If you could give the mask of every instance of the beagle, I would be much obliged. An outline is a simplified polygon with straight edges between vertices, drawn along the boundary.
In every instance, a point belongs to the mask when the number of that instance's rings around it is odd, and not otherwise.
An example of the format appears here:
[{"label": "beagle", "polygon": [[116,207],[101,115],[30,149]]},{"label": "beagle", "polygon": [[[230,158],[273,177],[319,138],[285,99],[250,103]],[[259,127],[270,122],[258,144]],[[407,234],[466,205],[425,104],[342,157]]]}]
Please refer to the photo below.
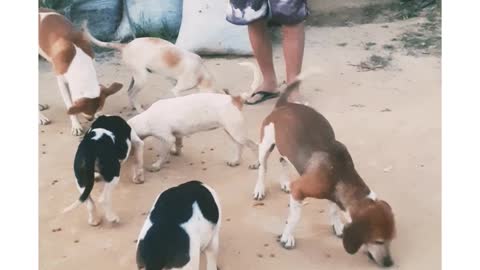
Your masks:
[{"label": "beagle", "polygon": [[99,200],[105,211],[106,219],[110,222],[119,223],[119,218],[112,209],[111,202],[111,193],[119,180],[121,164],[130,156],[131,149],[134,157],[133,176],[132,181],[137,184],[143,183],[144,179],[143,167],[141,167],[143,156],[143,142],[139,139],[134,130],[119,116],[106,116],[102,115],[95,120],[79,145],[74,160],[74,170],[77,187],[81,194],[80,198],[64,210],[65,213],[75,208],[86,201],[88,212],[88,223],[93,226],[97,226],[101,221],[97,214],[96,207],[90,195],[94,185],[95,172],[99,173],[99,178],[105,182],[104,188]]},{"label": "beagle", "polygon": [[[64,16],[50,9],[39,8],[39,51],[40,55],[52,64],[56,76],[59,89],[70,116],[72,127],[72,135],[79,136],[84,132],[76,114],[82,113],[88,120],[92,120],[96,112],[102,109],[106,98],[123,88],[121,83],[114,83],[108,87],[99,84],[93,62],[94,54],[87,37],[81,31],[76,31],[71,23]],[[51,121],[40,112],[40,124],[47,124]],[[47,105],[39,105],[40,111],[47,109]]]},{"label": "beagle", "polygon": [[137,242],[136,260],[138,269],[171,269],[200,270],[200,253],[206,254],[206,270],[217,270],[217,257],[219,245],[219,233],[221,221],[221,213],[220,202],[216,193],[212,188],[198,181],[191,181],[166,190],[158,196],[140,232]]},{"label": "beagle", "polygon": [[[280,162],[284,176],[280,177],[281,189],[290,193],[289,215],[287,223],[279,240],[284,248],[290,249],[294,247],[295,243],[293,232],[300,219],[303,199],[310,197],[320,199],[326,199],[330,201],[330,222],[336,235],[343,238],[343,246],[348,253],[353,254],[357,252],[362,245],[366,248],[368,256],[379,265],[387,267],[393,265],[389,247],[395,233],[394,215],[390,206],[384,201],[377,198],[374,192],[370,189],[357,172],[352,159],[345,145],[336,140],[334,132],[328,121],[320,114],[312,108],[301,104],[293,103],[287,100],[289,95],[300,83],[305,76],[301,74],[294,82],[288,85],[278,100],[274,109],[263,121],[261,129],[261,141],[259,145],[259,169],[257,182],[254,191],[254,198],[259,201],[265,197],[264,181],[268,158],[276,145],[281,157]],[[299,174],[299,178],[290,183],[288,175],[289,164],[293,166]],[[340,211],[346,215],[347,225],[342,222]]]},{"label": "beagle", "polygon": [[147,79],[147,73],[162,73],[177,80],[176,84],[171,90],[175,96],[179,96],[181,92],[194,89],[212,89],[213,82],[213,78],[204,65],[202,60],[199,55],[180,48],[168,41],[158,38],[147,37],[137,38],[126,44],[111,42],[103,42],[92,36],[88,30],[86,20],[83,25],[84,30],[89,39],[97,46],[119,50],[121,53],[123,62],[134,71],[128,90],[128,96],[130,101],[130,105],[138,112],[144,111],[141,105],[136,99],[137,94],[142,90]]}]

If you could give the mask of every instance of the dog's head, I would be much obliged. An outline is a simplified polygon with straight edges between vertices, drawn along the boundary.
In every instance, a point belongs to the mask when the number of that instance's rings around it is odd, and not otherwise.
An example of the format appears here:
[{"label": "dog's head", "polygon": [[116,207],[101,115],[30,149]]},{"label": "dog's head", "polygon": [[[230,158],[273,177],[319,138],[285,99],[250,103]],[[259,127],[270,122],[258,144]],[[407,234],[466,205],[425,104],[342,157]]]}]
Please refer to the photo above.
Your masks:
[{"label": "dog's head", "polygon": [[383,267],[388,267],[393,265],[393,261],[390,254],[390,244],[395,235],[395,228],[393,212],[391,208],[385,201],[379,200],[366,200],[361,202],[356,211],[352,212],[352,223],[345,226],[343,233],[343,244],[346,251],[351,254],[356,253],[362,245],[366,246],[368,257]]},{"label": "dog's head", "polygon": [[75,101],[73,105],[67,111],[69,115],[77,114],[81,113],[86,119],[90,121],[94,119],[96,112],[102,109],[105,103],[106,98],[111,95],[119,91],[123,86],[121,83],[116,82],[107,87],[100,85],[100,95],[95,98],[81,98]]}]

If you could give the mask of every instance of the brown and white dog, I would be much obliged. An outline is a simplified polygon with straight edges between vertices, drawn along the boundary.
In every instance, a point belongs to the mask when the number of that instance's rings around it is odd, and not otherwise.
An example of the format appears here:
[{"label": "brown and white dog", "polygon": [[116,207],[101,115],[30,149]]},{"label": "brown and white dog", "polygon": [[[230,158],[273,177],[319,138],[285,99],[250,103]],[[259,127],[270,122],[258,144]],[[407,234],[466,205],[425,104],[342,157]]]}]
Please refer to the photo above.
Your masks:
[{"label": "brown and white dog", "polygon": [[141,38],[137,38],[126,44],[114,42],[102,42],[91,35],[88,30],[86,21],[83,26],[85,32],[91,41],[97,46],[119,50],[121,53],[123,62],[134,71],[128,90],[128,94],[131,106],[138,112],[144,111],[136,99],[137,94],[142,90],[147,79],[147,73],[160,73],[177,80],[176,84],[171,90],[175,96],[179,96],[181,92],[194,89],[201,89],[212,90],[213,82],[213,78],[203,64],[201,57],[196,54],[180,48],[168,41],[158,38],[145,37]]},{"label": "brown and white dog", "polygon": [[[305,76],[300,75],[298,79],[289,85],[279,99],[273,111],[264,119],[261,130],[261,141],[259,145],[259,173],[253,197],[259,201],[265,197],[264,181],[268,157],[276,145],[281,156],[280,161],[285,175],[280,178],[281,188],[285,191],[290,192],[290,207],[288,220],[280,239],[282,246],[288,249],[294,247],[295,243],[293,232],[300,219],[302,202],[305,198],[310,197],[329,200],[331,204],[329,213],[334,232],[338,236],[343,236],[343,246],[348,253],[353,254],[357,252],[362,245],[366,248],[368,256],[378,264],[387,267],[393,265],[389,247],[395,233],[394,215],[391,208],[385,201],[377,199],[376,195],[366,184],[356,171],[351,157],[346,147],[335,138],[334,132],[328,121],[311,107],[287,101],[288,96],[300,83]],[[288,175],[289,163],[295,168],[299,175],[298,179],[290,183]],[[344,212],[348,224],[343,223],[340,214],[340,210]]]},{"label": "brown and white dog", "polygon": [[[102,109],[106,98],[110,95],[118,91],[122,88],[122,84],[118,83],[114,83],[107,88],[99,84],[93,62],[94,54],[87,37],[81,31],[76,31],[71,23],[63,16],[53,10],[41,8],[39,10],[39,51],[40,55],[52,64],[57,80],[58,85],[63,99],[68,110],[72,124],[72,134],[77,136],[83,134],[83,129],[76,115],[82,113],[88,120],[92,120],[96,112]],[[51,121],[40,112],[40,124],[47,124]],[[46,109],[47,105],[39,105],[40,110]]]}]

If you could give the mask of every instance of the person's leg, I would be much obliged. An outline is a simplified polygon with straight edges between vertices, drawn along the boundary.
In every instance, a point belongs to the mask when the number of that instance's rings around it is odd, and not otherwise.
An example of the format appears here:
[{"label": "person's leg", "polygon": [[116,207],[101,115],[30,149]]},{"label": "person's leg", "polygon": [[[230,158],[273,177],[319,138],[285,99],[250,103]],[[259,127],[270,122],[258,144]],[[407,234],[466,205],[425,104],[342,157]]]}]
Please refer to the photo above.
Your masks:
[{"label": "person's leg", "polygon": [[[263,81],[254,92],[262,91],[269,92],[276,92],[277,87],[277,83],[276,76],[273,63],[272,48],[272,44],[267,30],[267,23],[265,19],[260,19],[248,25],[248,29],[250,42],[253,50],[254,55],[257,61],[259,67],[263,76]],[[255,95],[246,101],[249,103],[255,102],[259,98],[259,95]]]},{"label": "person's leg", "polygon": [[[286,67],[286,72],[287,84],[293,81],[301,71],[303,59],[304,52],[305,36],[305,30],[304,23],[302,22],[295,25],[284,25],[282,28],[283,40],[282,44]],[[298,89],[290,94],[290,101],[303,101]]]}]

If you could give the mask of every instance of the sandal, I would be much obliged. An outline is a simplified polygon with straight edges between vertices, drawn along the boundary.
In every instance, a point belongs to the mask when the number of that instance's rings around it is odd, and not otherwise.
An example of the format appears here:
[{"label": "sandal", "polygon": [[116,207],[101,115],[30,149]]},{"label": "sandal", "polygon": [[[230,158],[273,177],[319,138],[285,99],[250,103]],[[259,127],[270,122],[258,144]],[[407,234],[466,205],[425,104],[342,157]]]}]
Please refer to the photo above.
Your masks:
[{"label": "sandal", "polygon": [[263,91],[259,91],[252,94],[251,97],[253,97],[257,95],[261,95],[261,98],[253,102],[245,101],[244,103],[249,105],[253,105],[266,101],[266,100],[278,97],[281,94],[278,92],[271,92]]}]

